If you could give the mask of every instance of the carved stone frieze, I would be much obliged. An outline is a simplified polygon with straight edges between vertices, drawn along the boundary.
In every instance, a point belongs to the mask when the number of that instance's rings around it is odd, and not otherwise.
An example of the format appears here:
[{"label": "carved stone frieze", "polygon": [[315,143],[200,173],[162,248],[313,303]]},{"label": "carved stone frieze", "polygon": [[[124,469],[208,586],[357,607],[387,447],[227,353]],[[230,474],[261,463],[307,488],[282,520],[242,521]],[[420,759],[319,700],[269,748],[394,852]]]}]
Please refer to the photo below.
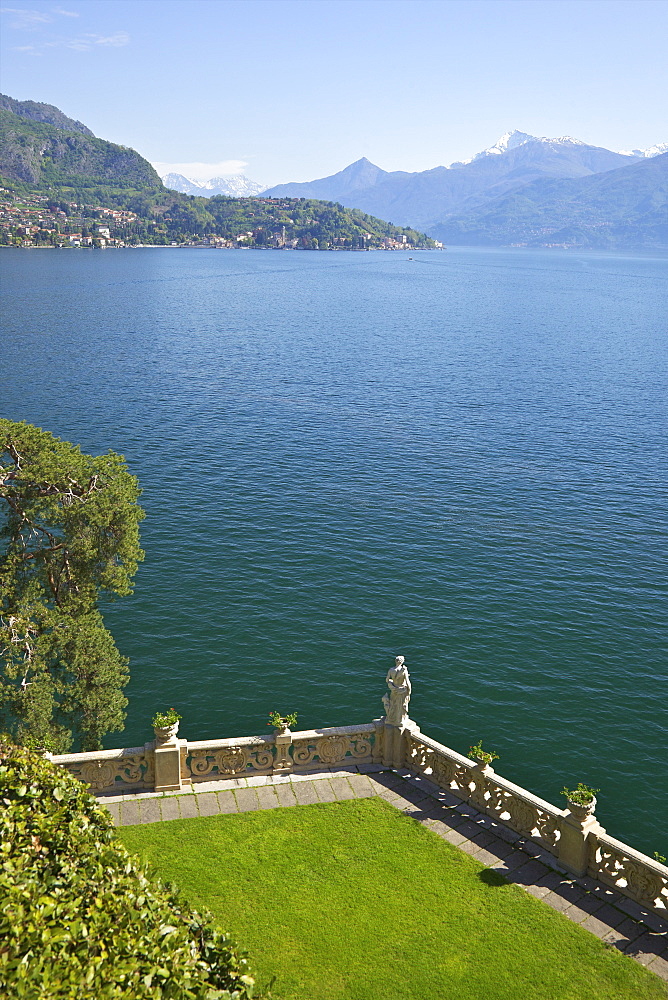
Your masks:
[{"label": "carved stone frieze", "polygon": [[114,758],[102,756],[96,760],[73,761],[64,764],[67,770],[80,780],[87,784],[96,792],[113,788],[118,784],[142,787],[152,787],[153,779],[153,766],[152,755],[143,753],[131,754],[124,753]]},{"label": "carved stone frieze", "polygon": [[223,774],[237,774],[245,770],[248,764],[248,755],[245,749],[239,748],[231,748],[217,752],[214,756],[214,760],[219,772]]},{"label": "carved stone frieze", "polygon": [[363,760],[370,760],[373,754],[376,735],[371,729],[368,733],[350,734],[346,733],[326,735],[309,739],[294,740],[292,744],[292,759],[295,767],[306,767],[318,761],[327,766],[338,763],[346,759]]},{"label": "carved stone frieze", "polygon": [[80,770],[80,776],[83,781],[90,785],[90,787],[96,790],[101,790],[115,783],[116,773],[116,768],[109,762],[98,761],[84,764]]}]

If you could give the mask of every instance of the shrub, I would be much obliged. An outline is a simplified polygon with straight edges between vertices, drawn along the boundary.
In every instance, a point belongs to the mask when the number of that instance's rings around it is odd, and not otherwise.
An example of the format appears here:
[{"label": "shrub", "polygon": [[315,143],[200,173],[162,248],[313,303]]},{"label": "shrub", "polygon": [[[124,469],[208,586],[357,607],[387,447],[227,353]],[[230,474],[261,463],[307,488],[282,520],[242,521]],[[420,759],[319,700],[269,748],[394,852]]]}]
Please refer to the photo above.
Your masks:
[{"label": "shrub", "polygon": [[217,1000],[252,997],[253,987],[247,960],[228,937],[209,923],[208,918],[190,909],[174,890],[151,878],[145,867],[131,856],[116,838],[110,816],[75,777],[35,753],[0,739],[0,995],[19,1000],[79,1000],[83,996],[104,1000],[119,998],[145,1000]]}]

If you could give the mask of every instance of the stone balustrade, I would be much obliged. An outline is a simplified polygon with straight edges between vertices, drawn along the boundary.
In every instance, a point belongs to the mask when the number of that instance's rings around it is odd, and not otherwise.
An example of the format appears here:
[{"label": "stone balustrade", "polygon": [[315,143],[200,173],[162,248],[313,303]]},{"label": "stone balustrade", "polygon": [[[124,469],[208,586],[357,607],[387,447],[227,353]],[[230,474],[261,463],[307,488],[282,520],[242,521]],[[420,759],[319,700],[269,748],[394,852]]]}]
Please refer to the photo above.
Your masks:
[{"label": "stone balustrade", "polygon": [[664,917],[668,912],[668,868],[659,862],[646,856],[602,832],[592,837],[589,848],[588,874],[648,908],[662,911]]},{"label": "stone balustrade", "polygon": [[492,767],[472,760],[420,733],[418,727],[409,722],[404,727],[405,767],[412,772],[425,775],[429,780],[525,837],[534,841],[555,857],[560,867],[577,876],[587,874],[633,899],[645,907],[668,915],[668,867],[648,857],[607,835],[591,811],[574,807],[563,810],[541,799],[497,774]]},{"label": "stone balustrade", "polygon": [[155,786],[154,759],[154,743],[150,742],[141,747],[59,755],[46,754],[53,762],[64,767],[76,777],[90,786],[91,790],[98,794],[103,792],[124,791],[153,790]]},{"label": "stone balustrade", "polygon": [[452,795],[541,846],[555,858],[557,866],[578,877],[587,874],[664,916],[668,913],[668,868],[607,835],[590,809],[574,807],[562,810],[497,774],[491,766],[472,760],[422,734],[418,726],[405,716],[399,725],[389,725],[383,717],[365,725],[325,728],[292,733],[192,742],[174,737],[167,741],[155,740],[142,747],[50,757],[88,785],[96,794],[109,795],[141,790],[172,791],[199,782],[324,770],[336,767],[368,765],[401,768],[423,776]]}]

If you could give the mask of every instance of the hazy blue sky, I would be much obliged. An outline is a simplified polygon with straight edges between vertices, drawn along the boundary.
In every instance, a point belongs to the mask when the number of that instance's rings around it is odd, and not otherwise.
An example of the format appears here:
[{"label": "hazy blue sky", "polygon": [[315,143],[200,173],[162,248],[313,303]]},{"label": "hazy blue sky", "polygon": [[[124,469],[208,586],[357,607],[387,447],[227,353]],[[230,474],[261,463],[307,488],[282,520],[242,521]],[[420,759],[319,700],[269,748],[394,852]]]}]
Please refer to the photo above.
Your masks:
[{"label": "hazy blue sky", "polygon": [[48,102],[87,124],[97,135],[135,148],[151,161],[174,164],[228,164],[223,170],[200,168],[200,175],[240,170],[264,184],[310,179],[331,173],[364,155],[385,169],[421,170],[465,158],[492,144],[502,133],[516,128],[540,136],[569,135],[613,149],[643,148],[668,139],[668,3],[663,0],[294,0],[67,0],[61,3],[9,1],[2,9],[3,91],[17,98]]}]

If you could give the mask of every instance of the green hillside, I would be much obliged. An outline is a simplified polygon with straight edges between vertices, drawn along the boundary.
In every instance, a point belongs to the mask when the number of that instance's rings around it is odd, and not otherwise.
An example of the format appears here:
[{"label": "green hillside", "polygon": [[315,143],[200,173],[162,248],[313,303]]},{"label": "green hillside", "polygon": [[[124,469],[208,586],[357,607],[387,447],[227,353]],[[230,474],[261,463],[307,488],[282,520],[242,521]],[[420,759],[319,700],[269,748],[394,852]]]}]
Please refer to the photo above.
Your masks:
[{"label": "green hillside", "polygon": [[94,138],[94,133],[82,123],[67,116],[56,107],[45,103],[30,101],[20,101],[0,93],[0,108],[20,117],[37,122],[48,124],[67,131],[80,133]]},{"label": "green hillside", "polygon": [[[63,245],[61,237],[81,233],[88,239],[90,227],[97,220],[109,225],[111,245],[141,243],[179,243],[215,239],[222,245],[324,249],[358,249],[376,246],[433,246],[433,241],[415,230],[394,226],[355,209],[348,209],[337,203],[295,198],[208,198],[185,195],[166,189],[151,164],[133,150],[69,128],[79,125],[51,106],[3,98],[0,102],[0,186],[0,242],[11,245]],[[122,219],[111,218],[104,208],[124,214]]]},{"label": "green hillside", "polygon": [[4,108],[0,108],[0,174],[9,180],[26,183],[41,190],[63,187],[70,188],[111,185],[127,188],[162,188],[162,182],[153,167],[135,151],[119,145],[56,126],[21,117]]}]

